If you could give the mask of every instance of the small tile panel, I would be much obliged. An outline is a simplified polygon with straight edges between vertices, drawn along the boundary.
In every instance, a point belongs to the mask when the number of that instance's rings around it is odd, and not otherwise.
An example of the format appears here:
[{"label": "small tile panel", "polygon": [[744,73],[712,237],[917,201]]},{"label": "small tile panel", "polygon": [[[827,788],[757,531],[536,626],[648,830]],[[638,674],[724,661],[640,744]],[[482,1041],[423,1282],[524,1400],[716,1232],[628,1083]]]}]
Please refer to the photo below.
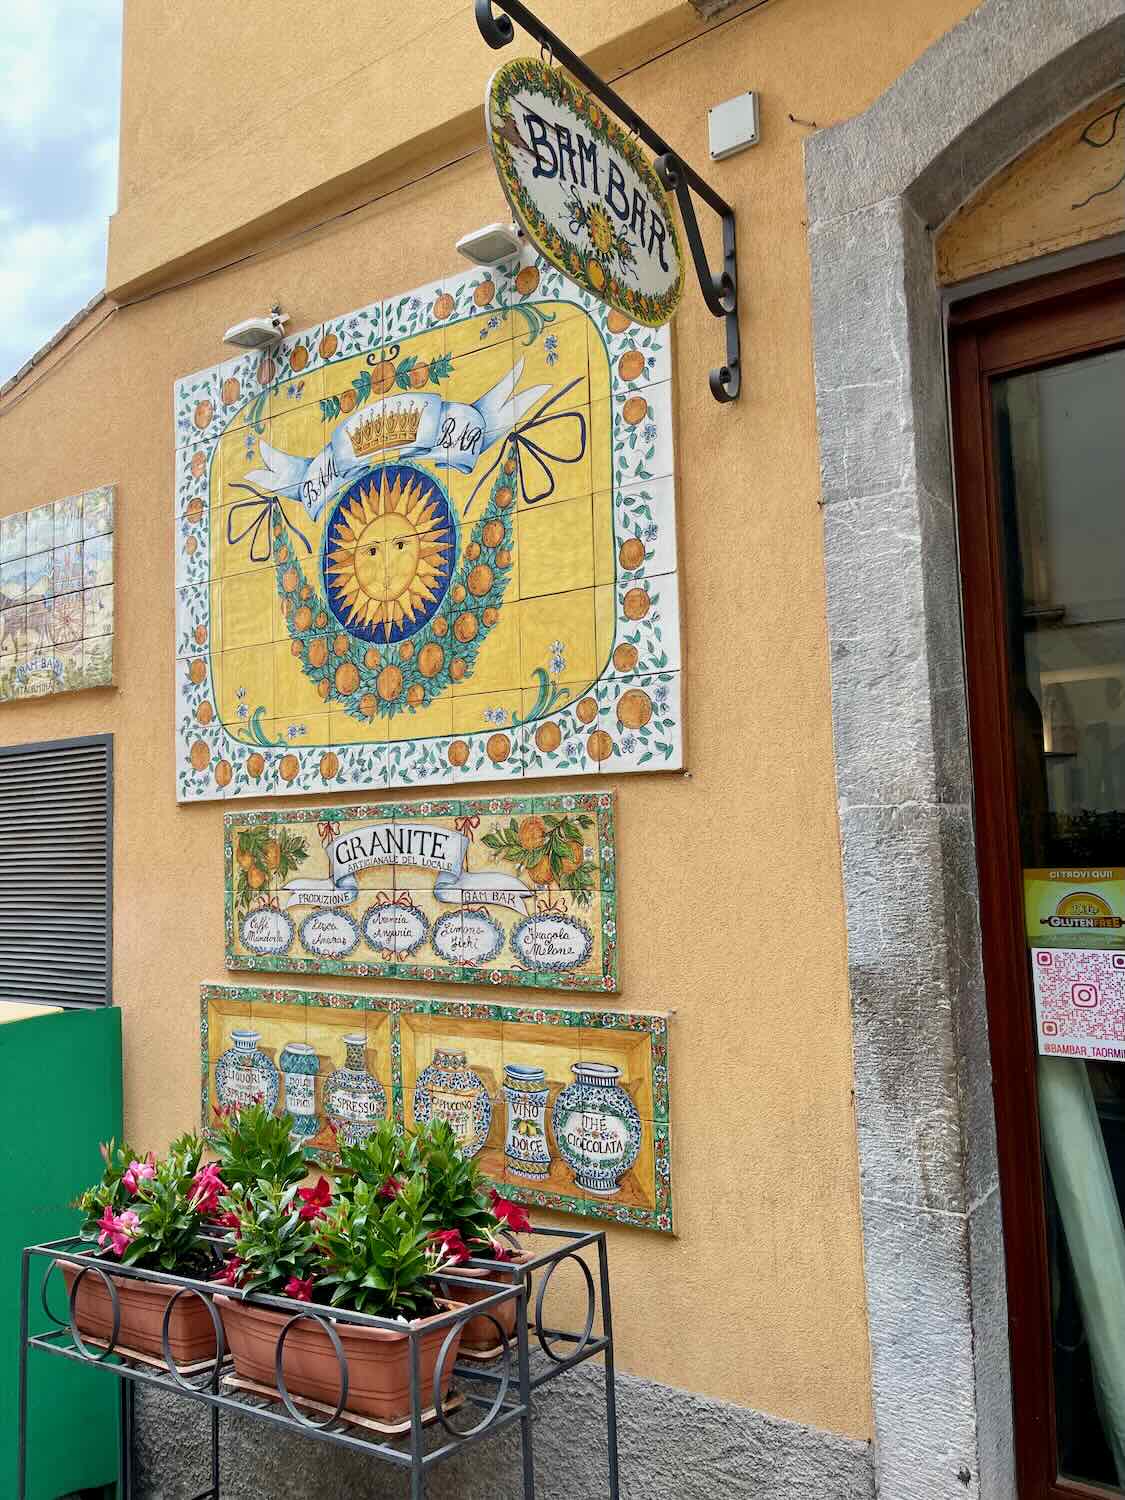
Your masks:
[{"label": "small tile panel", "polygon": [[0,518],[0,703],[113,684],[113,572],[115,487],[106,486]]},{"label": "small tile panel", "polygon": [[615,796],[603,792],[566,795],[452,799],[255,813],[227,812],[224,821],[227,965],[231,968],[295,973],[354,974],[429,982],[480,983],[586,992],[617,991]]},{"label": "small tile panel", "polygon": [[215,1110],[261,1095],[279,1112],[287,1109],[294,1119],[294,1133],[325,1165],[334,1161],[338,1140],[360,1141],[384,1118],[406,1127],[438,1117],[449,1121],[466,1156],[474,1157],[500,1193],[530,1206],[672,1233],[673,1223],[668,1112],[668,1018],[665,1014],[538,1007],[464,1000],[405,1000],[391,996],[206,984],[201,991],[201,1112],[204,1134],[210,1135]]}]

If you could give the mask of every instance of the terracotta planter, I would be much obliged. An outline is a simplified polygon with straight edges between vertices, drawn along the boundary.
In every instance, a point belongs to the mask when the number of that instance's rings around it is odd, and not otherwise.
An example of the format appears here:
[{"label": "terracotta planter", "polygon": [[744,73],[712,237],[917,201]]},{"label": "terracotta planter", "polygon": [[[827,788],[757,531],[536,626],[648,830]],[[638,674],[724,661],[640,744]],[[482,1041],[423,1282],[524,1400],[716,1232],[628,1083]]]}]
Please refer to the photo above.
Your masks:
[{"label": "terracotta planter", "polygon": [[[164,1360],[161,1333],[165,1309],[178,1288],[113,1275],[108,1272],[118,1294],[120,1319],[116,1345]],[[211,1316],[199,1296],[187,1291],[176,1303],[169,1320],[169,1346],[175,1363],[182,1366],[216,1358],[216,1338]],[[93,1268],[82,1279],[75,1303],[75,1320],[81,1336],[108,1342],[113,1333],[113,1306],[109,1289]],[[80,1268],[64,1262],[61,1269],[68,1296]]]},{"label": "terracotta planter", "polygon": [[[405,1333],[337,1321],[334,1326],[348,1364],[347,1410],[390,1424],[410,1419],[411,1406],[409,1340]],[[224,1329],[238,1376],[274,1388],[277,1337],[292,1314],[223,1296],[221,1300]],[[340,1372],[335,1350],[325,1331],[310,1319],[294,1325],[284,1341],[283,1374],[289,1393],[335,1407],[340,1395]],[[433,1379],[437,1360],[450,1328],[444,1325],[421,1334],[419,1360],[423,1410],[433,1404]],[[447,1395],[460,1339],[455,1337],[443,1371],[442,1394]],[[331,1315],[323,1305],[309,1304],[309,1311]],[[441,1314],[417,1321],[425,1329]],[[442,1303],[445,1311],[459,1309],[459,1302]]]},{"label": "terracotta planter", "polygon": [[[494,1289],[476,1288],[466,1284],[464,1278],[512,1284],[517,1280],[517,1273],[532,1257],[528,1252],[520,1252],[501,1268],[491,1268],[459,1266],[450,1273],[457,1280],[437,1278],[443,1289],[463,1303],[471,1305],[495,1294]],[[496,1305],[490,1312],[467,1320],[461,1346],[470,1351],[494,1348],[501,1342],[496,1327],[490,1319],[494,1318],[509,1339],[515,1332],[518,1302],[514,1299],[508,1302]]]}]

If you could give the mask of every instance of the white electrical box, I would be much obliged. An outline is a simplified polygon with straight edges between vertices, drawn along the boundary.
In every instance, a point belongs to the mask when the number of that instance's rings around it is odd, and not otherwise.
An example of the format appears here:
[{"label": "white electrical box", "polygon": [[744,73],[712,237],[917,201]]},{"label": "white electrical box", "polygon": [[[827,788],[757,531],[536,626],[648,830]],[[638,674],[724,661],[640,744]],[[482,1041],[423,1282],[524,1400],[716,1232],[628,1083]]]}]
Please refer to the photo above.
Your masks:
[{"label": "white electrical box", "polygon": [[714,160],[723,159],[757,143],[759,138],[759,98],[756,92],[748,91],[710,108],[708,114],[710,157]]}]

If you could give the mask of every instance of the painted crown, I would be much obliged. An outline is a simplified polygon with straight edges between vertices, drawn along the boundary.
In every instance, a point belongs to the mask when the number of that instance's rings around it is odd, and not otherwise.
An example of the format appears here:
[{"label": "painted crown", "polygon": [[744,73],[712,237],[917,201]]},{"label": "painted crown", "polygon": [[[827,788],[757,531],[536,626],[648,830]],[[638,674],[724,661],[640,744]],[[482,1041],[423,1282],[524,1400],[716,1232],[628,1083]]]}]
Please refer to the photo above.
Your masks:
[{"label": "painted crown", "polygon": [[380,410],[349,430],[349,438],[356,458],[389,448],[405,447],[414,443],[417,437],[422,413],[420,406],[413,405],[392,410]]}]

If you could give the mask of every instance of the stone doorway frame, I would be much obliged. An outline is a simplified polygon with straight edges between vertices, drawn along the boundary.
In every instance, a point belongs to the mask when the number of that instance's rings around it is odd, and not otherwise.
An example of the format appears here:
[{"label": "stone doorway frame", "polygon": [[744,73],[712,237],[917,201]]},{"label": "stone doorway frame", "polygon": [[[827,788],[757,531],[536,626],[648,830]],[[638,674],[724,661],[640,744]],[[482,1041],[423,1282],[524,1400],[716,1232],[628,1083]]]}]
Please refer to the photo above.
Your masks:
[{"label": "stone doorway frame", "polygon": [[941,294],[934,276],[933,232],[989,178],[1067,116],[1125,78],[1125,0],[984,0],[861,116],[811,136],[805,152],[835,758],[847,921],[865,1263],[879,1500],[1008,1499],[1016,1495],[1003,1246],[980,934]]}]

